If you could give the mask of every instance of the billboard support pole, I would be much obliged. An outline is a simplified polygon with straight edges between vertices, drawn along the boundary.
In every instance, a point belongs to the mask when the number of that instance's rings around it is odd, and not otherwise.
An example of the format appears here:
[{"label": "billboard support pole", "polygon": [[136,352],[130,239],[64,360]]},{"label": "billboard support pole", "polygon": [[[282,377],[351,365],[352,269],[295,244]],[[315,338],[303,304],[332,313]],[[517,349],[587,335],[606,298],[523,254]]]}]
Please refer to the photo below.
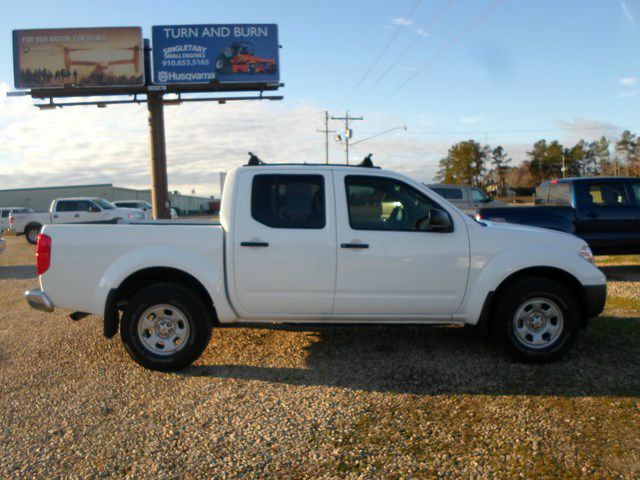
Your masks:
[{"label": "billboard support pole", "polygon": [[[162,92],[149,92],[147,96],[148,118],[150,137],[152,194],[153,216],[154,219],[170,219],[166,154],[165,134],[164,125],[164,105]],[[146,82],[150,85],[151,73],[151,62],[150,56],[151,48],[148,39],[144,39],[144,53],[145,57],[144,61]]]}]

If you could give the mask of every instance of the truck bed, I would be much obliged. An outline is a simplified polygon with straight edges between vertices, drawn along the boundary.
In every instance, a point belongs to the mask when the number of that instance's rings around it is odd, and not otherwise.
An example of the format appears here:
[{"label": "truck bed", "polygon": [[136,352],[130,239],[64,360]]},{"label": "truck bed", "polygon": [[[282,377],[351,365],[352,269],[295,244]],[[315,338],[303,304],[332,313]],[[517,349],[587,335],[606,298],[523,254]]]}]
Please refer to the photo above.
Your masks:
[{"label": "truck bed", "polygon": [[184,270],[187,265],[197,270],[200,278],[211,279],[206,288],[216,289],[220,286],[224,257],[223,249],[224,235],[222,227],[216,223],[182,222],[173,221],[119,225],[71,224],[46,225],[42,232],[52,238],[51,266],[41,277],[41,287],[47,291],[54,304],[68,306],[75,310],[102,315],[107,296],[112,285],[118,285],[125,280],[129,272],[135,272],[150,265]]}]

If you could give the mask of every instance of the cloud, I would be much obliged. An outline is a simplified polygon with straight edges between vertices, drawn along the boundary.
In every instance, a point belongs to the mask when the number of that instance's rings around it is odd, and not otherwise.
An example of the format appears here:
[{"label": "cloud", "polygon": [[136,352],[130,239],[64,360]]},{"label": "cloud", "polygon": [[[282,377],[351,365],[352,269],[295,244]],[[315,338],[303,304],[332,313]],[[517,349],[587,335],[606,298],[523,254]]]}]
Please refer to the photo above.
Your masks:
[{"label": "cloud", "polygon": [[459,122],[465,124],[476,124],[483,123],[487,120],[482,116],[467,116],[459,118]]},{"label": "cloud", "polygon": [[630,25],[633,28],[634,32],[637,28],[637,22],[635,17],[628,6],[625,0],[620,0],[620,6],[623,13]]},{"label": "cloud", "polygon": [[430,35],[428,31],[426,29],[422,28],[416,28],[415,30],[416,34],[422,37],[427,37]]},{"label": "cloud", "polygon": [[617,93],[618,98],[631,98],[637,96],[639,92],[638,90],[624,90],[626,91],[621,91]]},{"label": "cloud", "polygon": [[613,124],[606,122],[602,122],[588,119],[584,117],[578,117],[568,121],[557,118],[554,122],[563,135],[558,140],[567,143],[577,142],[582,139],[589,141],[595,140],[603,136],[609,137],[616,136],[623,129]]},{"label": "cloud", "polygon": [[627,77],[623,77],[619,79],[619,83],[626,86],[635,86],[637,82],[637,77],[629,76]]},{"label": "cloud", "polygon": [[405,17],[397,17],[392,20],[392,23],[396,25],[403,26],[408,26],[413,24],[412,20]]},{"label": "cloud", "polygon": [[[149,137],[147,126],[147,111],[145,105],[119,105],[101,109],[93,107],[78,107],[41,111],[33,107],[34,100],[29,97],[6,98],[7,84],[0,84],[0,189],[60,185],[103,183],[146,189],[150,184]],[[246,163],[248,151],[253,151],[268,163],[287,162],[324,162],[324,136],[315,130],[322,128],[323,109],[311,103],[291,100],[279,102],[230,102],[224,105],[212,103],[188,103],[165,107],[165,119],[169,189],[206,195],[218,193],[219,174]],[[353,152],[353,160],[372,151],[377,164],[413,175],[423,181],[430,181],[439,160],[446,152],[451,142],[443,140],[435,142],[428,138],[407,134],[391,134],[357,145]],[[368,115],[366,124],[355,126],[356,139],[367,137],[364,131],[378,132],[398,125],[398,119],[386,114]],[[330,161],[344,162],[343,147],[330,140]]]}]

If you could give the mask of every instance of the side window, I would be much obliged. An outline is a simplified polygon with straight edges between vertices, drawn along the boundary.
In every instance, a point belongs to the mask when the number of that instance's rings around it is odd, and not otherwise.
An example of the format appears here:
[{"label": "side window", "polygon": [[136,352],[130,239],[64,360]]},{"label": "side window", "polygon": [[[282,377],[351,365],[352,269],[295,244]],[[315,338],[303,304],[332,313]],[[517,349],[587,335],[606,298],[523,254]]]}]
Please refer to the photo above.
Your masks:
[{"label": "side window", "polygon": [[623,206],[628,204],[625,193],[623,184],[605,183],[597,184],[589,184],[586,197],[587,204],[591,203],[596,206],[607,207]]},{"label": "side window", "polygon": [[428,219],[432,208],[439,208],[437,204],[412,187],[401,182],[389,178],[349,175],[345,179],[350,227],[357,230],[421,231],[425,231],[418,226]]},{"label": "side window", "polygon": [[551,185],[549,191],[547,204],[551,205],[562,206],[570,206],[571,204],[570,185],[567,183],[559,183]]},{"label": "side window", "polygon": [[7,218],[9,215],[9,210],[3,210],[1,216],[3,218]]},{"label": "side window", "polygon": [[445,198],[451,200],[460,200],[463,198],[462,189],[458,188],[450,188],[445,190],[446,194],[445,193]]},{"label": "side window", "polygon": [[444,198],[447,198],[447,189],[435,187],[430,187],[431,189],[432,190],[439,195]]},{"label": "side window", "polygon": [[76,207],[77,203],[76,201],[58,201],[56,205],[56,211],[59,212],[68,212],[77,211]]},{"label": "side window", "polygon": [[90,210],[88,209],[94,205],[92,202],[81,200],[76,202],[76,210],[74,211],[80,211],[84,212]]},{"label": "side window", "polygon": [[264,174],[253,177],[251,201],[251,214],[253,219],[265,225],[275,228],[295,228],[322,229],[326,225],[324,187],[324,177],[320,175],[280,175]]}]

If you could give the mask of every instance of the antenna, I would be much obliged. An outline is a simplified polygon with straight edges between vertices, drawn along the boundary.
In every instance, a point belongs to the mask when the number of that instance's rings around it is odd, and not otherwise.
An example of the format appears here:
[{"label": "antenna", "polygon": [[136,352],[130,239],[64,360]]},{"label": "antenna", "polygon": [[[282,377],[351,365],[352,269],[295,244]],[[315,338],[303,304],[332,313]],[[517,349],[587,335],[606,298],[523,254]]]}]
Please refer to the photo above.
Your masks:
[{"label": "antenna", "polygon": [[369,168],[373,168],[374,167],[372,159],[372,153],[369,153],[362,161],[359,165],[361,167]]}]

